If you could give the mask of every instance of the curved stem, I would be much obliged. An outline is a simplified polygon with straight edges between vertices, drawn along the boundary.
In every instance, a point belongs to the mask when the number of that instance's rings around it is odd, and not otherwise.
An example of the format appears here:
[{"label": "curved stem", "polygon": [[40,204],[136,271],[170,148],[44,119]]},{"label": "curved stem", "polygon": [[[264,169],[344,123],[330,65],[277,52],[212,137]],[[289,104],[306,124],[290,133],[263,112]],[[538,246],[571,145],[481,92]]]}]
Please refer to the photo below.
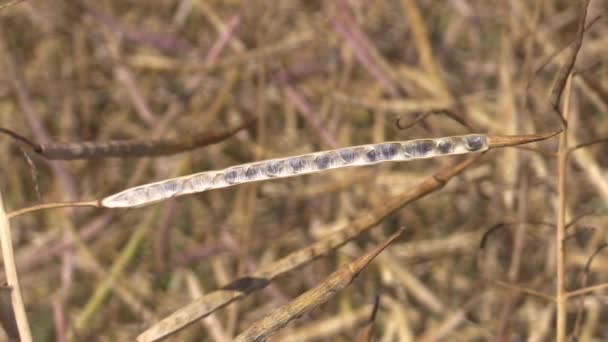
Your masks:
[{"label": "curved stem", "polygon": [[70,207],[103,207],[97,199],[92,201],[65,202],[47,203],[41,204],[28,207],[16,210],[7,214],[7,217],[9,220],[13,218],[24,214],[42,210],[55,208]]}]

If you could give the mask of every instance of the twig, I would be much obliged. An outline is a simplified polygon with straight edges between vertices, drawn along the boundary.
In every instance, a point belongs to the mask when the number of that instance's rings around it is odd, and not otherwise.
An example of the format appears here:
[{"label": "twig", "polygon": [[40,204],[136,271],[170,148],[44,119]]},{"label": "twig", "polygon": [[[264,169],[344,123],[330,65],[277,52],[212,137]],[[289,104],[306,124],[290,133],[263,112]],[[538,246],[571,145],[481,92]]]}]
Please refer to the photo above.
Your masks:
[{"label": "twig", "polygon": [[[564,46],[558,49],[552,53],[541,63],[535,69],[532,74],[535,75],[537,74],[544,68],[553,60],[554,60],[556,56],[560,54],[560,53],[571,45],[576,43],[579,37],[577,37]],[[589,30],[598,20],[602,18],[602,16],[597,16],[591,20],[585,27],[585,31]],[[530,90],[532,77],[528,77],[526,81],[526,94],[530,93]]]},{"label": "twig", "polygon": [[597,291],[599,290],[608,289],[608,283],[604,283],[602,284],[594,285],[592,286],[567,292],[566,295],[567,299],[572,298],[578,296],[587,294],[591,292]]},{"label": "twig", "polygon": [[568,153],[570,153],[574,152],[579,149],[591,146],[598,144],[602,144],[608,142],[608,138],[602,138],[600,139],[599,139],[583,143],[581,143],[570,148],[569,147]]},{"label": "twig", "polygon": [[[566,177],[568,156],[567,137],[567,123],[569,112],[568,108],[570,91],[568,89],[566,100],[564,104],[564,116],[560,115],[566,124],[564,127],[566,130],[560,137],[558,153],[558,178],[557,182],[558,194],[558,205],[556,235],[556,312],[557,317],[556,322],[556,338],[557,342],[564,342],[566,337],[566,329],[567,322],[566,318],[567,310],[566,285],[565,270],[566,266],[565,253],[565,240],[566,236],[565,232],[566,208]],[[570,89],[571,81],[566,84]]]},{"label": "twig", "polygon": [[5,211],[1,192],[0,194],[0,241],[2,249],[3,262],[6,275],[7,285],[12,288],[11,295],[11,301],[16,323],[18,328],[20,340],[23,342],[31,342],[32,338],[21,290],[17,270],[15,263],[10,226]]},{"label": "twig", "polygon": [[415,119],[404,124],[401,124],[401,121],[402,117],[398,117],[396,121],[396,124],[397,128],[402,130],[410,128],[417,124],[436,112],[434,111],[428,111],[423,113],[422,113],[415,118]]},{"label": "twig", "polygon": [[472,126],[462,117],[453,110],[449,108],[442,109],[433,109],[424,112],[419,115],[413,120],[405,124],[401,124],[401,117],[398,117],[396,121],[396,126],[400,129],[406,129],[412,127],[420,122],[424,120],[431,115],[443,114],[465,127],[472,131]]},{"label": "twig", "polygon": [[595,212],[594,210],[590,210],[588,211],[578,215],[570,220],[566,225],[565,228],[567,230],[583,218],[594,214]]},{"label": "twig", "polygon": [[525,224],[545,226],[550,228],[554,228],[555,224],[549,222],[539,221],[511,221],[507,222],[501,222],[497,223],[484,232],[480,240],[479,249],[484,249],[491,235],[495,233],[497,230],[502,229],[509,225],[518,225]]},{"label": "twig", "polygon": [[[582,228],[578,228],[573,232],[568,235],[566,235],[565,240],[567,241],[571,239],[576,237],[577,235],[581,233],[594,231],[596,229],[593,227],[580,227]],[[568,230],[568,225],[566,225],[566,230]]]},{"label": "twig", "polygon": [[515,291],[520,292],[534,296],[545,300],[551,302],[555,302],[555,298],[552,296],[536,290],[518,285],[509,283],[495,279],[489,279],[493,284]]},{"label": "twig", "polygon": [[549,98],[549,102],[555,112],[559,117],[564,127],[567,125],[567,121],[559,107],[560,107],[562,94],[565,88],[567,80],[574,67],[578,53],[581,47],[585,29],[585,21],[587,13],[587,10],[590,0],[585,0],[583,4],[582,11],[580,15],[579,25],[576,38],[572,47],[571,52],[564,65],[560,69],[556,77],[555,83],[552,90]]}]

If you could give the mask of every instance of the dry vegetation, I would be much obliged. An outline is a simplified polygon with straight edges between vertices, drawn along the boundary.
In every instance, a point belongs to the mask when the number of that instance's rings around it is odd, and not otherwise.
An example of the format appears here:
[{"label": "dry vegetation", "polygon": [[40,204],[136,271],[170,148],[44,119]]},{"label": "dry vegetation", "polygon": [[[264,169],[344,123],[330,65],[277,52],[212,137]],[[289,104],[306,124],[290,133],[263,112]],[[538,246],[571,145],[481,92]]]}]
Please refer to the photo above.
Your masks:
[{"label": "dry vegetation", "polygon": [[[274,341],[486,341],[608,340],[608,253],[607,244],[608,156],[602,139],[608,138],[608,30],[606,1],[592,0],[585,13],[583,1],[552,0],[538,1],[428,0],[242,1],[19,1],[0,10],[0,126],[10,130],[0,136],[0,202],[9,214],[0,213],[5,285],[0,292],[0,318],[4,339],[51,340],[149,341],[166,336],[175,341],[251,341],[268,337]],[[477,154],[330,171],[306,176],[253,183],[187,196],[136,209],[58,208],[11,217],[10,212],[36,204],[99,199],[131,186],[252,161],[368,143],[475,133],[502,135],[560,131],[559,138]],[[79,149],[83,160],[63,161]],[[123,138],[136,142],[108,144]]]}]

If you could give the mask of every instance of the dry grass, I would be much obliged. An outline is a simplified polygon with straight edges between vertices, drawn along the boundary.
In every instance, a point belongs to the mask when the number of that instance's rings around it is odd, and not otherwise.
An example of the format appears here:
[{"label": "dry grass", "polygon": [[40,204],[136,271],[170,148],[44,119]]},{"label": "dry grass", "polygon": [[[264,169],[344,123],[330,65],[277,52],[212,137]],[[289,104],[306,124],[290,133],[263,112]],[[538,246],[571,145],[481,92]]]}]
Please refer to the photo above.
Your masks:
[{"label": "dry grass", "polygon": [[[34,340],[151,340],[162,335],[178,341],[225,341],[237,337],[247,341],[277,333],[271,340],[383,341],[560,340],[572,336],[584,341],[608,339],[607,269],[608,160],[604,152],[608,135],[608,27],[605,2],[591,0],[583,23],[583,2],[559,0],[510,2],[385,0],[363,1],[111,1],[55,2],[6,0],[0,7],[0,127],[11,130],[0,136],[0,188],[10,224],[0,208],[5,287],[0,300],[0,322],[7,332],[0,339],[31,334]],[[450,157],[330,171],[299,177],[246,184],[173,199],[139,209],[57,208],[14,216],[18,209],[34,205],[99,199],[131,186],[252,161],[369,143],[477,133],[490,133],[496,147],[513,145],[503,135],[555,132],[563,128],[560,137],[518,147],[497,148],[477,157]],[[56,161],[77,155],[85,160]],[[388,238],[403,225],[405,233]],[[377,311],[371,305],[379,295]]]}]

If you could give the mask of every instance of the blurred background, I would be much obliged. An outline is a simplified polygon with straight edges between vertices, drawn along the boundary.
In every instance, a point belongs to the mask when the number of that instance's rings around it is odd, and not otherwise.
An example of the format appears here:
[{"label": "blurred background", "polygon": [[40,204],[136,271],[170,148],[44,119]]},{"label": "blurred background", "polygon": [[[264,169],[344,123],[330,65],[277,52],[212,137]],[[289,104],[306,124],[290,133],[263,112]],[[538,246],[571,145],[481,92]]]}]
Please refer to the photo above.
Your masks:
[{"label": "blurred background", "polygon": [[[131,186],[247,162],[368,143],[474,133],[519,134],[556,131],[562,123],[547,105],[551,87],[575,37],[581,13],[580,1],[383,0],[287,1],[189,0],[161,1],[35,1],[20,1],[0,8],[0,124],[39,143],[187,138],[202,132],[222,132],[257,116],[257,122],[221,142],[179,154],[154,158],[119,157],[72,161],[49,161],[4,134],[0,139],[0,187],[8,212],[37,203],[98,199]],[[376,295],[382,297],[372,333],[376,341],[546,341],[554,339],[554,303],[541,295],[553,295],[555,287],[556,138],[521,149],[494,149],[443,188],[403,208],[352,242],[224,308],[169,338],[180,341],[225,341],[320,282],[340,266],[355,259],[401,225],[408,231],[366,268],[349,288],[280,331],[273,341],[351,341],[363,330]],[[127,210],[60,209],[30,214],[11,220],[17,266],[35,341],[90,340],[109,341],[130,340],[162,318],[193,300],[325,236],[463,158],[448,157],[404,163],[392,163],[243,185],[174,199],[147,207]],[[606,145],[598,144],[572,152],[567,181],[567,288],[572,289],[608,281],[608,252],[600,249],[606,241],[608,185]],[[592,0],[587,13],[585,37],[575,66],[570,97],[569,146],[608,137],[608,30],[606,1]],[[568,333],[585,341],[608,340],[606,290],[569,300]]]}]

